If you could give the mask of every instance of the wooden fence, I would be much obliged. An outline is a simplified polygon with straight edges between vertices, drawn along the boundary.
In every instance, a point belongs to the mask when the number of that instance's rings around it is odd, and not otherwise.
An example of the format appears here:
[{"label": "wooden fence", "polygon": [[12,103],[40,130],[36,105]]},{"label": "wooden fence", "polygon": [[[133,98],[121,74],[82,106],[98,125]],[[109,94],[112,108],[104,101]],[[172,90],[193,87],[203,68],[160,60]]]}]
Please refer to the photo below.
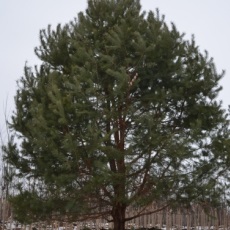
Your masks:
[{"label": "wooden fence", "polygon": [[[174,230],[185,229],[190,230],[194,229],[201,230],[212,229],[225,230],[230,229],[230,211],[227,207],[211,208],[206,213],[200,205],[194,205],[189,209],[182,208],[173,210],[168,208],[158,212],[147,215],[144,215],[127,222],[126,223],[126,229],[157,229]],[[30,230],[35,230],[52,229],[63,230],[72,229],[76,230],[85,229],[113,229],[112,223],[108,223],[105,219],[97,219],[89,221],[83,222],[78,222],[72,223],[56,221],[44,222],[40,222],[29,225],[21,225],[20,223],[16,223],[10,216],[11,213],[9,205],[8,206],[6,202],[1,204],[1,221],[6,224],[2,224],[1,229],[12,229],[17,230],[21,229]],[[140,211],[138,208],[133,208],[131,207],[127,209],[126,217],[132,216],[136,214]],[[151,205],[145,211],[149,211],[157,209],[156,205]]]}]

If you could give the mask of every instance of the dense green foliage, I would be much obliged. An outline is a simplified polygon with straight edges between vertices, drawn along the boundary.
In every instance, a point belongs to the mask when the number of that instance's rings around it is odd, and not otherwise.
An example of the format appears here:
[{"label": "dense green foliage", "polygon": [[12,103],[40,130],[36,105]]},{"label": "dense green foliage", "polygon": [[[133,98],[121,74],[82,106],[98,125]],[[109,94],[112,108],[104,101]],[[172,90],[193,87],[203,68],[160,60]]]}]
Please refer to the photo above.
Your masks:
[{"label": "dense green foliage", "polygon": [[[192,202],[202,202],[207,199],[214,204],[223,192],[219,181],[227,172],[229,160],[229,133],[227,116],[217,99],[220,90],[219,81],[223,75],[217,73],[212,59],[201,53],[193,38],[189,41],[184,40],[184,35],[179,33],[174,25],[167,26],[160,15],[151,11],[147,14],[141,12],[141,6],[138,0],[89,0],[86,12],[79,14],[76,20],[64,26],[58,25],[55,31],[49,28],[40,32],[41,45],[34,50],[44,64],[33,72],[31,68],[25,66],[25,74],[19,81],[17,94],[15,98],[16,110],[12,117],[10,128],[15,132],[5,149],[7,161],[17,169],[18,184],[19,195],[11,198],[16,217],[22,221],[47,218],[52,215],[69,217],[75,219],[85,219],[101,216],[114,222],[114,229],[123,230],[126,219],[125,211],[128,206],[144,207],[156,201],[163,206],[188,205]],[[23,208],[31,200],[29,208]],[[137,215],[144,215],[145,209]],[[28,215],[21,215],[22,210]]]}]

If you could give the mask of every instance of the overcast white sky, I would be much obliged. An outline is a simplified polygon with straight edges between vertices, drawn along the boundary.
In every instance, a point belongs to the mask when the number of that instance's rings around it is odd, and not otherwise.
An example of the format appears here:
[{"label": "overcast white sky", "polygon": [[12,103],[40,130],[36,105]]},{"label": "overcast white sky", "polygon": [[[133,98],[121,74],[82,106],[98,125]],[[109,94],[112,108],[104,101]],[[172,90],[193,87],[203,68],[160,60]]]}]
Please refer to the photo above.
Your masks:
[{"label": "overcast white sky", "polygon": [[[75,17],[79,11],[84,11],[87,5],[87,0],[0,0],[0,80],[0,132],[3,138],[6,138],[5,121],[5,115],[9,118],[14,108],[14,97],[16,90],[16,82],[23,74],[23,68],[27,60],[29,66],[33,66],[40,63],[34,53],[34,48],[39,45],[39,30],[46,28],[49,23],[55,28],[58,23],[66,24]],[[209,52],[210,56],[214,58],[218,71],[226,70],[226,74],[224,78],[221,82],[223,89],[220,94],[220,98],[223,102],[225,109],[230,103],[230,63],[229,59],[230,49],[230,0],[141,0],[142,8],[147,11],[159,8],[161,14],[164,14],[167,22],[174,22],[180,32],[186,32],[186,38],[190,38],[193,33],[197,44],[201,51],[206,50]]]}]

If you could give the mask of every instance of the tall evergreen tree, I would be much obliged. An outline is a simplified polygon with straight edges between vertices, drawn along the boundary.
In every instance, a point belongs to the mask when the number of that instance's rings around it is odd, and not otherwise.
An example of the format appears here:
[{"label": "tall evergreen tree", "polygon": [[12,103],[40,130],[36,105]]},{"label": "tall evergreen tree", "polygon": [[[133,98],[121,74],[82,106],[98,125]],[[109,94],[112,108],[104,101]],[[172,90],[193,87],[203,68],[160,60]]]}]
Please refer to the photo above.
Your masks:
[{"label": "tall evergreen tree", "polygon": [[[11,140],[4,148],[6,155],[6,160],[16,168],[17,176],[23,178],[18,185],[18,194],[11,197],[16,219],[23,221],[32,221],[53,216],[63,216],[77,220],[102,217],[114,222],[114,230],[123,230],[126,221],[147,213],[145,207],[154,202],[159,204],[161,208],[181,204],[188,205],[192,202],[203,202],[208,196],[212,202],[221,190],[218,179],[226,173],[229,160],[229,124],[226,113],[216,99],[220,90],[219,81],[223,75],[217,73],[212,59],[201,53],[193,38],[189,41],[184,39],[184,35],[179,33],[175,25],[167,26],[157,11],[146,14],[142,12],[139,0],[89,0],[85,13],[79,13],[77,19],[64,26],[58,25],[54,31],[50,26],[40,32],[40,46],[34,50],[43,63],[40,68],[32,69],[26,66],[24,75],[19,81],[17,94],[15,98],[16,109],[10,125],[13,132]],[[142,208],[140,213],[127,217],[126,210],[130,206]]]}]

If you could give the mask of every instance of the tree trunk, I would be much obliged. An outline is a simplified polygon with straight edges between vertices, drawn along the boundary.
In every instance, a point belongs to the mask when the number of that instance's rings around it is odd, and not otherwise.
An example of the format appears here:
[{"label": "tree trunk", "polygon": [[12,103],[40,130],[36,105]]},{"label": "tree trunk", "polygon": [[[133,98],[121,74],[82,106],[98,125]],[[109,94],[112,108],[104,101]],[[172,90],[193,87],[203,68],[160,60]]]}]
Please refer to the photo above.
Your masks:
[{"label": "tree trunk", "polygon": [[116,208],[115,206],[112,212],[112,214],[114,225],[114,230],[125,230],[125,216],[126,206],[121,204],[117,204],[119,205],[116,205]]}]

